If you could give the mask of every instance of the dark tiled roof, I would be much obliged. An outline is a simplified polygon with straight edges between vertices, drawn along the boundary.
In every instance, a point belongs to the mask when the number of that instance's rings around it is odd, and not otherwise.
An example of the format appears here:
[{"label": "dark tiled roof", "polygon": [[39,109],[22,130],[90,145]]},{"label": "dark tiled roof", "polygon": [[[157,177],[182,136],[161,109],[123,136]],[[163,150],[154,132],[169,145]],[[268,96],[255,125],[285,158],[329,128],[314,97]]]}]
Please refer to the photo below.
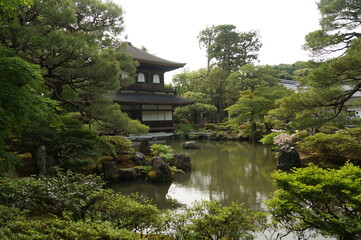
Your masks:
[{"label": "dark tiled roof", "polygon": [[121,93],[117,93],[111,98],[115,101],[119,103],[123,103],[144,104],[148,104],[167,105],[171,105],[175,106],[182,105],[187,105],[192,104],[196,101],[193,100],[185,99],[175,95],[165,94],[158,94],[136,93],[123,93],[119,92]]},{"label": "dark tiled roof", "polygon": [[187,64],[183,63],[180,63],[167,60],[148,53],[145,51],[137,48],[128,43],[128,47],[124,50],[136,60],[141,63],[146,64],[159,65],[165,67],[166,71],[174,70],[184,66]]}]

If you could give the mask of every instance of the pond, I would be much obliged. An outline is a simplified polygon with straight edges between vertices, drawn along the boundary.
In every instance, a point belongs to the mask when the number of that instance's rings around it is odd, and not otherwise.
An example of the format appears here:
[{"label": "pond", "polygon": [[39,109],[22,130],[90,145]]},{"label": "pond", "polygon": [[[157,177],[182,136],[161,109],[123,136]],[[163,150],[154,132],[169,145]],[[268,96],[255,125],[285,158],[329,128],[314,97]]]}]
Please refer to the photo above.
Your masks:
[{"label": "pond", "polygon": [[255,144],[251,144],[247,142],[233,142],[196,141],[200,148],[196,149],[186,150],[181,148],[181,142],[176,141],[166,143],[172,146],[175,153],[184,153],[191,157],[192,171],[186,174],[178,173],[172,183],[148,183],[143,180],[130,181],[114,184],[110,187],[125,194],[138,192],[142,195],[152,199],[159,208],[166,208],[170,206],[170,202],[167,197],[168,196],[184,204],[190,205],[193,201],[200,200],[214,200],[224,204],[233,202],[244,203],[247,208],[258,210],[265,209],[264,202],[274,190],[270,176],[270,173],[276,169],[276,160],[270,146]]},{"label": "pond", "polygon": [[[183,204],[189,205],[196,200],[214,200],[223,204],[228,204],[232,202],[243,203],[245,207],[256,211],[266,209],[264,201],[268,199],[275,189],[272,184],[272,180],[269,174],[276,170],[277,161],[272,151],[270,146],[258,144],[251,144],[248,142],[226,141],[222,142],[208,141],[197,141],[199,149],[186,150],[181,148],[181,141],[162,143],[172,146],[175,153],[184,153],[191,157],[192,172],[184,174],[178,173],[172,183],[149,183],[142,180],[129,181],[113,184],[110,187],[120,192],[127,194],[139,192],[142,195],[151,199],[160,208],[170,208],[172,204],[167,196],[172,198]],[[291,234],[282,239],[289,240],[298,239],[296,235]],[[319,236],[310,239],[320,240],[333,239]],[[256,239],[265,239],[262,234],[258,234]]]}]

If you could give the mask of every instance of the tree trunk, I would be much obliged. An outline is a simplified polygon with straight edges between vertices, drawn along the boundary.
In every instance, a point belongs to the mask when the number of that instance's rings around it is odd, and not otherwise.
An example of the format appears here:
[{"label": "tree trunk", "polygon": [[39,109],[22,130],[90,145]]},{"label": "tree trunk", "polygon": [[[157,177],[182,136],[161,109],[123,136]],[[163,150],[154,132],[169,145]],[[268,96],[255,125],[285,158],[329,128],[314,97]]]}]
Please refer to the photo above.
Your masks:
[{"label": "tree trunk", "polygon": [[218,113],[217,122],[218,124],[221,120],[222,114],[222,96],[223,98],[222,93],[222,81],[224,80],[220,79],[219,84],[219,92],[218,107]]},{"label": "tree trunk", "polygon": [[53,85],[54,87],[51,99],[55,100],[59,102],[63,101],[62,100],[61,97],[63,90],[63,84],[61,83],[54,83]]}]

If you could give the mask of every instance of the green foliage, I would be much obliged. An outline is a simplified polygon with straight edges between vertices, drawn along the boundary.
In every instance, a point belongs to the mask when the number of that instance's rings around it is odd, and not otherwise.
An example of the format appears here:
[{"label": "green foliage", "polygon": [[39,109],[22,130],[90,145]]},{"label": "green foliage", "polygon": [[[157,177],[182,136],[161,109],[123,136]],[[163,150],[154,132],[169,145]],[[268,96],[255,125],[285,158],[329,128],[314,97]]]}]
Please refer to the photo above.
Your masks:
[{"label": "green foliage", "polygon": [[100,221],[98,222],[86,222],[80,221],[76,222],[69,220],[50,219],[52,218],[37,220],[32,220],[27,217],[27,212],[19,210],[15,208],[11,208],[0,205],[0,239],[7,239],[36,240],[49,239],[50,235],[52,239],[62,239],[66,240],[81,239],[107,239],[112,240],[123,239],[127,239],[131,240],[140,239],[139,235],[123,229],[114,229],[109,222]]},{"label": "green foliage", "polygon": [[[122,86],[132,83],[136,70],[136,63],[124,50],[125,46],[120,43],[117,36],[123,31],[123,13],[121,8],[114,3],[97,0],[82,0],[50,1],[34,0],[31,6],[21,8],[12,20],[0,25],[0,41],[3,45],[13,49],[20,56],[40,66],[42,75],[45,81],[45,87],[42,94],[58,101],[62,106],[64,110],[81,112],[83,122],[90,123],[94,121],[107,129],[114,129],[124,132],[145,133],[148,127],[141,125],[139,121],[131,121],[125,113],[120,112],[119,106],[108,98]],[[127,72],[129,77],[121,78],[121,72]]]},{"label": "green foliage", "polygon": [[145,173],[146,175],[153,169],[152,166],[147,166],[149,165],[145,166],[142,168],[142,173]]},{"label": "green foliage", "polygon": [[309,33],[306,37],[306,44],[305,48],[311,50],[317,54],[326,54],[338,51],[343,51],[349,47],[352,40],[360,37],[359,27],[360,25],[359,19],[361,14],[359,8],[360,4],[359,0],[351,0],[347,1],[343,0],[320,0],[318,3],[318,7],[321,14],[320,25],[322,29]]},{"label": "green foliage", "polygon": [[11,153],[5,152],[4,147],[13,143],[13,139],[23,134],[26,129],[40,121],[44,121],[48,125],[56,125],[57,121],[55,112],[56,106],[55,102],[41,95],[41,89],[42,79],[38,68],[16,56],[13,51],[0,45],[0,70],[1,74],[0,79],[0,163],[0,176],[9,169],[13,168],[17,161],[17,157]]},{"label": "green foliage", "polygon": [[53,214],[60,218],[67,218],[69,212],[72,219],[75,220],[84,219],[86,211],[89,206],[95,200],[93,195],[101,190],[104,184],[100,178],[92,175],[83,175],[68,171],[64,173],[57,170],[56,176],[41,176],[26,181],[22,180],[12,180],[5,178],[0,179],[1,183],[0,190],[1,188],[0,202],[4,205],[15,207],[23,210],[27,210],[34,214]]},{"label": "green foliage", "polygon": [[101,200],[96,202],[89,210],[89,214],[92,221],[96,220],[107,221],[114,223],[115,227],[119,229],[126,229],[132,231],[143,233],[147,231],[148,234],[154,231],[158,231],[162,224],[161,212],[156,206],[151,204],[149,200],[145,199],[141,199],[138,195],[130,195],[128,196],[116,193],[111,190],[106,190],[99,193],[98,196]]},{"label": "green foliage", "polygon": [[222,207],[219,203],[203,201],[193,203],[193,206],[185,208],[182,212],[175,214],[172,213],[170,224],[170,228],[175,230],[171,233],[173,238],[178,239],[253,239],[254,237],[252,233],[256,231],[255,220],[255,215],[243,208],[242,204],[233,203],[229,206]]},{"label": "green foliage", "polygon": [[103,154],[112,156],[114,159],[117,155],[121,154],[128,153],[134,153],[134,148],[131,140],[124,138],[126,137],[118,136],[102,136],[101,138],[104,143],[104,150]]},{"label": "green foliage", "polygon": [[211,122],[216,119],[217,109],[214,105],[210,104],[209,98],[206,94],[199,92],[194,92],[195,88],[193,91],[186,92],[180,96],[184,97],[183,98],[195,100],[197,103],[190,105],[176,108],[174,114],[174,118],[178,121],[184,123],[188,123],[186,122],[197,124],[203,122]]},{"label": "green foliage", "polygon": [[275,105],[278,107],[269,111],[267,117],[266,116],[267,121],[277,124],[277,127],[293,131],[298,130],[306,130],[311,133],[318,132],[321,127],[326,124],[332,125],[341,128],[347,125],[346,114],[339,114],[336,118],[334,109],[327,106],[325,106],[325,102],[330,102],[336,96],[344,94],[342,88],[338,87],[333,87],[326,90],[322,89],[308,89],[307,91],[295,93],[278,100]]},{"label": "green foliage", "polygon": [[[16,208],[30,212],[32,216],[41,216],[47,219],[53,219],[55,215],[58,219],[63,220],[67,228],[72,229],[67,223],[73,223],[75,232],[80,231],[84,228],[90,227],[102,221],[107,227],[107,229],[124,229],[135,232],[143,233],[147,231],[151,232],[158,231],[162,226],[161,212],[146,199],[141,199],[138,195],[127,196],[117,193],[112,190],[107,190],[103,189],[104,182],[98,177],[91,175],[86,176],[68,171],[67,173],[59,172],[54,176],[43,176],[26,181],[24,180],[13,180],[6,178],[0,178],[0,201],[2,205]],[[89,225],[82,225],[88,223]]]},{"label": "green foliage", "polygon": [[184,123],[188,123],[186,122],[197,124],[203,122],[211,122],[215,120],[216,119],[217,109],[214,105],[201,103],[197,103],[190,105],[176,108],[176,109],[174,113],[174,118],[178,121]]},{"label": "green foliage", "polygon": [[31,5],[33,1],[31,0],[13,0],[11,1],[0,1],[0,21],[11,21],[14,16],[19,9],[19,7],[23,7]]},{"label": "green foliage", "polygon": [[193,126],[189,124],[182,124],[178,127],[178,131],[183,132],[181,133],[186,133],[193,132],[194,130]]},{"label": "green foliage", "polygon": [[188,137],[189,139],[194,140],[198,138],[198,135],[194,134],[192,134],[188,135]]},{"label": "green foliage", "polygon": [[198,37],[200,44],[206,47],[207,54],[210,61],[214,60],[217,66],[228,71],[237,69],[241,66],[250,63],[258,57],[257,53],[262,45],[260,41],[259,33],[257,31],[241,32],[237,32],[235,25],[228,25],[220,25],[209,27],[201,31]]},{"label": "green foliage", "polygon": [[348,159],[360,159],[361,150],[361,146],[358,140],[354,137],[341,132],[337,132],[339,133],[332,134],[318,133],[314,135],[305,138],[300,145],[300,148],[304,151],[312,152],[316,152],[321,154],[325,157],[330,160],[331,159],[344,161]]},{"label": "green foliage", "polygon": [[240,91],[240,96],[237,102],[226,109],[229,113],[233,121],[237,123],[248,122],[252,124],[251,135],[253,141],[256,133],[256,123],[259,122],[265,123],[266,127],[270,129],[272,125],[269,121],[265,121],[265,117],[270,110],[276,108],[276,100],[291,94],[291,92],[279,84],[277,80],[272,75],[272,71],[267,67],[262,67],[250,65],[242,66],[239,71],[230,75],[231,81],[236,82],[236,86]]},{"label": "green foliage", "polygon": [[173,151],[172,147],[168,145],[158,144],[152,144],[150,147],[151,152],[153,156],[157,156],[161,158],[166,162],[169,164],[172,164],[173,160]]},{"label": "green foliage", "polygon": [[312,165],[306,168],[300,168],[295,170],[291,173],[281,172],[277,172],[272,175],[275,180],[278,190],[276,190],[273,197],[266,202],[273,219],[277,221],[280,225],[289,230],[294,231],[317,230],[320,234],[335,236],[341,239],[349,240],[360,239],[361,235],[361,223],[360,219],[361,209],[361,169],[349,163],[338,169],[323,169]]},{"label": "green foliage", "polygon": [[275,137],[280,134],[282,133],[280,132],[273,132],[269,134],[263,136],[259,141],[260,142],[263,144],[273,144],[274,138]]},{"label": "green foliage", "polygon": [[277,78],[281,79],[285,79],[298,81],[301,77],[307,76],[310,70],[310,67],[308,63],[299,61],[293,64],[282,64],[271,66],[276,72]]},{"label": "green foliage", "polygon": [[[216,122],[222,121],[224,116],[224,109],[234,103],[234,92],[231,93],[229,89],[232,89],[232,84],[227,79],[231,72],[238,70],[242,66],[251,63],[258,58],[258,52],[262,44],[261,43],[258,31],[238,32],[234,25],[224,24],[225,25],[220,25],[208,27],[200,32],[198,36],[199,43],[201,47],[204,47],[207,53],[207,68],[206,73],[201,76],[203,77],[197,79],[198,87],[188,90],[191,91],[205,92],[209,97],[210,101],[209,103],[217,107],[218,111]],[[198,88],[203,88],[205,90],[198,90]],[[189,78],[192,80],[196,78]]]},{"label": "green foliage", "polygon": [[47,155],[54,158],[56,165],[64,168],[78,171],[90,164],[96,162],[98,157],[101,155],[101,150],[102,142],[99,136],[94,132],[88,129],[85,129],[83,125],[80,121],[59,115],[58,120],[60,125],[50,126],[39,120],[30,127],[26,128],[16,142],[17,147],[22,150],[30,152],[35,158],[35,153],[42,144],[46,147]]},{"label": "green foliage", "polygon": [[302,140],[310,135],[309,132],[308,132],[305,130],[301,131],[297,131],[296,134],[296,141],[302,141]]},{"label": "green foliage", "polygon": [[170,166],[171,171],[174,173],[180,173],[185,174],[185,172],[183,170],[179,169],[175,166]]}]

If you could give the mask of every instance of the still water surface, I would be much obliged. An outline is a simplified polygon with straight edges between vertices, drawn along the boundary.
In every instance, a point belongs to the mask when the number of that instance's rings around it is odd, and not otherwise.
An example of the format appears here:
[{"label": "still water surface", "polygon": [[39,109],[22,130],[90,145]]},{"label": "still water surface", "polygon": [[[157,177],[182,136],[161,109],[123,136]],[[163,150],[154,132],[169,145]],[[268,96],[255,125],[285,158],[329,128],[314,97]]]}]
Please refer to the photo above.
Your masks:
[{"label": "still water surface", "polygon": [[[228,142],[196,141],[200,149],[185,150],[181,148],[181,142],[178,141],[165,143],[173,147],[175,153],[184,153],[191,157],[192,170],[191,173],[182,174],[178,173],[172,183],[149,183],[142,180],[129,181],[114,184],[110,187],[120,192],[127,194],[139,192],[142,195],[151,199],[160,208],[170,208],[171,202],[166,198],[169,196],[181,203],[189,205],[196,200],[214,200],[224,204],[228,204],[232,202],[244,203],[245,207],[254,210],[265,210],[265,206],[264,201],[269,198],[275,189],[269,174],[276,170],[276,159],[269,145],[251,144],[247,142]],[[291,235],[281,239],[288,240],[299,239],[296,235]],[[309,239],[321,240],[334,239],[317,236]],[[262,234],[257,234],[256,239],[266,239]]]},{"label": "still water surface", "polygon": [[264,209],[264,200],[268,199],[274,189],[270,175],[276,168],[276,160],[269,146],[257,144],[253,145],[247,142],[227,142],[197,141],[200,149],[185,150],[180,147],[181,141],[166,143],[173,147],[175,153],[184,153],[191,157],[192,172],[184,174],[178,173],[172,183],[157,183],[151,184],[140,180],[118,183],[111,187],[125,194],[139,192],[140,194],[152,199],[159,208],[166,208],[170,206],[170,202],[166,198],[167,195],[181,203],[189,205],[194,201],[199,200],[214,200],[224,204],[233,202],[244,203],[246,207],[256,210]]}]

